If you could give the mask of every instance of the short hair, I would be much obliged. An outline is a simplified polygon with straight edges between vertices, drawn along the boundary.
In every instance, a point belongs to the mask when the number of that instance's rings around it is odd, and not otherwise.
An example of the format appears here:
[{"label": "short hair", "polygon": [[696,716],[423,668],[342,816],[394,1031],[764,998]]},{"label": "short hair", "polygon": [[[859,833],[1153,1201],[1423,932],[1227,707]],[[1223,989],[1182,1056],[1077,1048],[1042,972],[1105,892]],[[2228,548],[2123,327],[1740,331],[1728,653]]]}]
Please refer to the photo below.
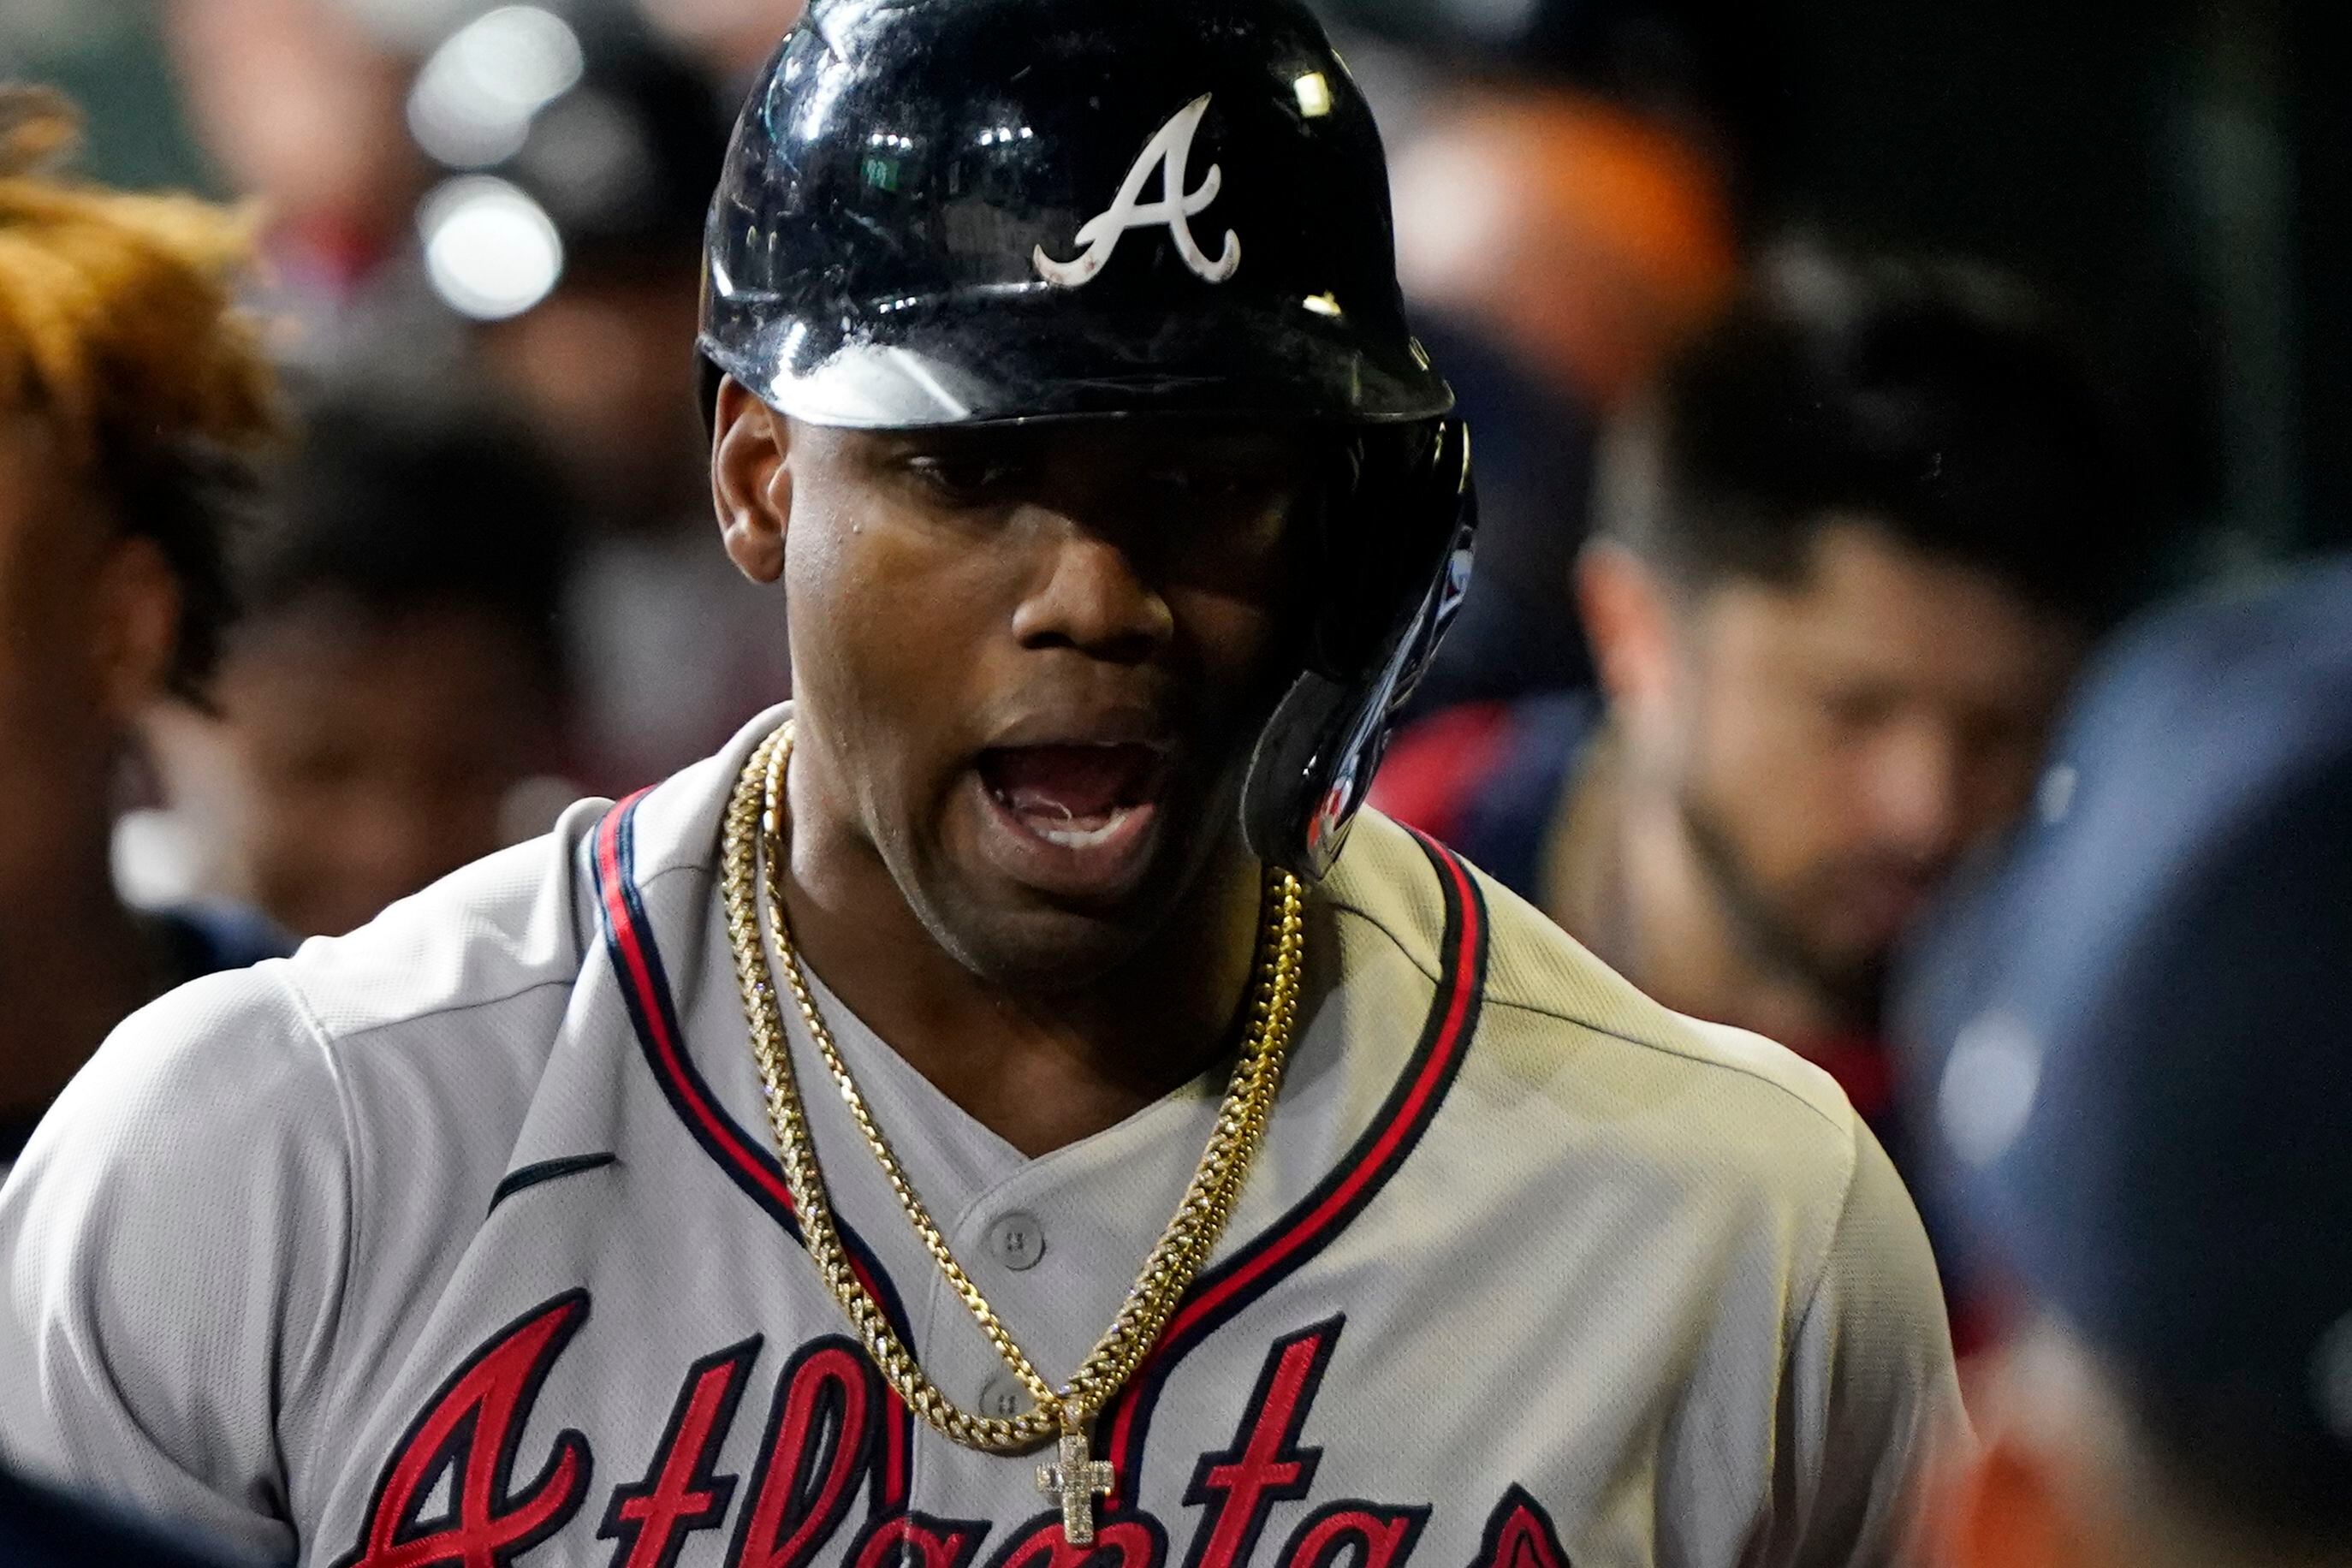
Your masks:
[{"label": "short hair", "polygon": [[186,196],[126,194],[68,179],[53,171],[78,141],[79,118],[64,97],[44,89],[0,87],[0,407],[14,403],[47,416],[70,462],[107,500],[125,532],[153,541],[178,579],[183,606],[166,685],[175,694],[201,704],[235,606],[227,560],[230,541],[280,426],[276,380],[258,321],[236,306],[236,292],[252,258],[254,226],[248,215]]},{"label": "short hair", "polygon": [[1609,441],[1596,528],[1697,587],[1740,576],[1786,584],[1802,580],[1817,531],[1832,521],[1861,520],[1903,545],[1983,570],[2032,604],[2095,628],[2117,619],[2137,595],[2158,528],[2143,500],[2125,440],[2089,375],[2023,288],[1989,270],[1958,261],[1845,258],[1809,247],[1785,248],[1759,267],[1724,313],[1675,356]]},{"label": "short hair", "polygon": [[518,634],[535,659],[534,677],[560,690],[564,670],[558,617],[580,529],[573,489],[528,429],[488,402],[428,384],[420,377],[343,372],[301,391],[299,441],[269,489],[264,517],[237,557],[239,589],[257,625],[322,595],[341,596],[366,614],[390,618],[422,611],[454,608],[481,612]]}]

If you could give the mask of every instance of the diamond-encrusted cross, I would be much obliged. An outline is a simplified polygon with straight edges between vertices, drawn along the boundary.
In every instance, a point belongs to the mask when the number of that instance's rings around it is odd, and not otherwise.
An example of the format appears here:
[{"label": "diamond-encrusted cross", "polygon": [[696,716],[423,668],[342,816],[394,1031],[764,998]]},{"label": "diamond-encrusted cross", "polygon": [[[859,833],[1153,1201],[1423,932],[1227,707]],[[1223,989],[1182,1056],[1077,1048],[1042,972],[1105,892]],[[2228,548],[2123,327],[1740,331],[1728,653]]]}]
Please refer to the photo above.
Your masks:
[{"label": "diamond-encrusted cross", "polygon": [[1094,1459],[1079,1416],[1066,1411],[1056,1462],[1037,1466],[1037,1489],[1060,1501],[1066,1541],[1072,1545],[1091,1545],[1095,1540],[1094,1499],[1110,1494],[1116,1479],[1113,1467],[1108,1461]]}]

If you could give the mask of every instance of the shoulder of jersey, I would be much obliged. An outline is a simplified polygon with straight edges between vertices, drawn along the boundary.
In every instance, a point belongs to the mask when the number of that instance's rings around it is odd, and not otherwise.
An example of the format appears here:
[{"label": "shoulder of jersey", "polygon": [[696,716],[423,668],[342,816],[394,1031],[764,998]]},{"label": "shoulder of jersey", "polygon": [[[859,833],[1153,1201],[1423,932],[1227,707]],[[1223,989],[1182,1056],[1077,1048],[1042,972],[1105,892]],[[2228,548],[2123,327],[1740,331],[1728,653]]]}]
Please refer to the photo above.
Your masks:
[{"label": "shoulder of jersey", "polygon": [[[1507,1085],[1515,1098],[1550,1097],[1565,1117],[1588,1118],[1601,1102],[1677,1109],[1664,1122],[1700,1135],[1710,1126],[1732,1132],[1763,1157],[1811,1145],[1840,1168],[1850,1164],[1859,1120],[1833,1079],[1790,1050],[1749,1032],[1686,1017],[1651,1000],[1570,937],[1538,910],[1474,867],[1463,864],[1483,916],[1486,944],[1476,1035],[1464,1070]],[[1426,974],[1439,974],[1448,933],[1445,893],[1416,837],[1375,812],[1363,814],[1330,888],[1338,905],[1379,928]]]},{"label": "shoulder of jersey", "polygon": [[[544,1028],[507,1026],[505,1014],[555,1005],[589,966],[605,963],[595,858],[601,825],[618,808],[593,798],[574,804],[548,835],[493,854],[394,904],[372,921],[343,936],[307,940],[292,956],[198,980],[136,1015],[118,1032],[149,1046],[202,1052],[211,1043],[244,1054],[275,1039],[299,1050],[341,1053],[446,1040],[459,1033],[483,1046],[544,1058],[554,1039]],[[633,884],[640,889],[685,868],[709,874],[716,856],[715,835],[698,831],[715,823],[723,781],[712,762],[684,771],[644,796],[634,813]]]}]

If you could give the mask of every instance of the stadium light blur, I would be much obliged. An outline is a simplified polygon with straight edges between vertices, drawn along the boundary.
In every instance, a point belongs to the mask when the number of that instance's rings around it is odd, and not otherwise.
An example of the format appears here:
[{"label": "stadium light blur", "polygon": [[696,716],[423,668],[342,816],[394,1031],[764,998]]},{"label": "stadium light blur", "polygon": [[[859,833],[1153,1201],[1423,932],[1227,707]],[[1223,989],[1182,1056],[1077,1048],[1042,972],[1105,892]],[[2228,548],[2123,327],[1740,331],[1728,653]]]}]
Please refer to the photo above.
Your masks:
[{"label": "stadium light blur", "polygon": [[555,225],[539,203],[509,183],[488,176],[474,175],[450,180],[429,195],[419,209],[419,226],[428,279],[437,294],[455,310],[475,320],[498,321],[516,316],[536,305],[552,290],[562,275],[565,250]]},{"label": "stadium light blur", "polygon": [[513,155],[524,145],[533,116],[582,80],[585,57],[573,26],[552,12],[532,5],[508,5],[488,12],[455,33],[435,51],[419,73],[406,106],[411,131],[422,149],[452,168],[481,168]]}]

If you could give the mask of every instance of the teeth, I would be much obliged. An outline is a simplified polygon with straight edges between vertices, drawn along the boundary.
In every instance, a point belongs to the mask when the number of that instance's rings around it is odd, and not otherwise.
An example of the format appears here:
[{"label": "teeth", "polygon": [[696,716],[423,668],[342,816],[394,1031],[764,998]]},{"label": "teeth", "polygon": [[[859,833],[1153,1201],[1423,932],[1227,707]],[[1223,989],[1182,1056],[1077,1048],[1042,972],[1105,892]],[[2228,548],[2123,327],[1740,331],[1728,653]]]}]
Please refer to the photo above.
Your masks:
[{"label": "teeth", "polygon": [[1029,830],[1048,844],[1061,844],[1062,848],[1089,848],[1108,840],[1134,810],[1134,806],[1118,806],[1103,820],[1102,827],[1047,827],[1032,815],[1028,820]]}]

